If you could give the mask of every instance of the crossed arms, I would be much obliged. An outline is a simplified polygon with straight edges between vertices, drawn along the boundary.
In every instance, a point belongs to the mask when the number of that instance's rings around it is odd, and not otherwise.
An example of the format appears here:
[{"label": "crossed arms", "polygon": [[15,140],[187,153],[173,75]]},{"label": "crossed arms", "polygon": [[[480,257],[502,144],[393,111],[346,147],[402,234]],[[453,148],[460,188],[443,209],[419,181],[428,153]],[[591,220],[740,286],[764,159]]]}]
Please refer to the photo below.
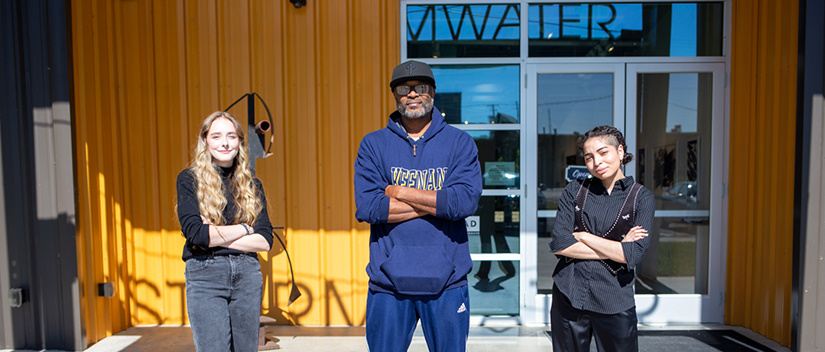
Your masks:
[{"label": "crossed arms", "polygon": [[[255,233],[248,233],[246,227],[240,224],[236,225],[227,225],[221,226],[215,225],[202,217],[204,225],[209,225],[209,247],[223,247],[236,250],[243,252],[261,252],[271,250],[271,245],[261,234]],[[250,228],[252,226],[246,225]]]},{"label": "crossed arms", "polygon": [[643,188],[638,195],[635,222],[635,226],[628,231],[621,242],[608,239],[586,232],[574,232],[574,209],[577,187],[571,184],[565,190],[559,202],[559,209],[553,233],[553,240],[550,246],[554,254],[570,258],[589,260],[600,260],[609,259],[619,263],[627,264],[629,268],[633,268],[641,262],[650,244],[648,230],[652,228],[655,209],[655,201],[652,193]]},{"label": "crossed arms", "polygon": [[[192,174],[185,169],[179,174],[176,187],[178,200],[177,211],[183,235],[192,245],[202,248],[222,247],[244,252],[254,252],[269,251],[273,240],[271,233],[271,227],[265,205],[261,210],[255,224],[239,225],[241,224],[217,226],[204,218],[200,213],[197,191]],[[256,186],[259,190],[262,203],[266,205],[266,199],[260,182],[256,180]]]},{"label": "crossed arms", "polygon": [[634,242],[647,237],[649,233],[640,226],[634,226],[627,234],[621,242],[610,240],[585,232],[574,232],[573,235],[578,242],[562,250],[555,252],[555,254],[577,259],[588,259],[592,260],[609,259],[619,263],[627,263],[622,245],[622,242]]},{"label": "crossed arms", "polygon": [[366,136],[362,141],[355,164],[354,184],[355,188],[356,219],[373,224],[396,223],[429,215],[452,221],[462,220],[476,211],[481,192],[481,174],[474,142],[468,134],[458,135],[456,140],[450,151],[443,151],[441,156],[448,157],[434,158],[421,169],[446,168],[445,178],[433,187],[412,187],[394,184],[388,164],[408,162],[394,155],[388,155],[383,140],[374,140],[375,134]]},{"label": "crossed arms", "polygon": [[394,223],[401,222],[426,215],[436,216],[437,191],[427,190],[421,190],[413,188],[393,185],[388,185],[385,189],[385,195],[390,198],[389,213],[387,223]]}]

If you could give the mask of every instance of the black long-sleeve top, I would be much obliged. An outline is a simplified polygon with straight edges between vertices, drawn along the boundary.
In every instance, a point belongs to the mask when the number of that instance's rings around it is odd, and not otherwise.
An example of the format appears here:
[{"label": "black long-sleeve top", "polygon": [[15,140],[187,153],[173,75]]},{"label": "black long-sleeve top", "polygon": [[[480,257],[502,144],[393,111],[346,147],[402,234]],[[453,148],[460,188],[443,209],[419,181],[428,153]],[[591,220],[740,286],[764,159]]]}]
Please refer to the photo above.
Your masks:
[{"label": "black long-sleeve top", "polygon": [[[627,270],[620,270],[615,277],[599,260],[572,260],[560,255],[553,277],[556,288],[567,297],[575,308],[605,314],[614,314],[625,311],[635,306],[634,294],[635,268],[641,261],[650,244],[650,237],[633,242],[621,242],[627,265]],[[582,217],[588,227],[598,236],[605,234],[611,227],[616,219],[627,195],[635,181],[631,176],[616,182],[610,195],[601,182],[589,182],[587,202],[583,210]],[[580,179],[568,184],[562,194],[552,234],[553,238],[550,244],[551,252],[557,252],[574,244],[578,241],[573,235],[575,202],[577,193],[582,183]],[[651,232],[656,202],[652,193],[643,186],[638,193],[634,226],[639,226]]]},{"label": "black long-sleeve top", "polygon": [[[191,169],[185,169],[177,176],[177,211],[183,235],[186,239],[182,255],[184,261],[192,257],[237,254],[243,254],[243,252],[223,247],[209,247],[210,238],[209,233],[209,225],[203,223],[200,213],[197,195],[197,182]],[[250,224],[253,228],[255,233],[262,235],[271,246],[273,242],[272,228],[266,208],[266,199],[260,179],[254,178],[254,183],[263,206],[254,224]],[[235,217],[238,209],[233,197],[229,192],[229,177],[234,171],[234,167],[226,168],[220,167],[218,170],[223,182],[224,196],[228,203],[222,212],[227,225],[237,224]],[[256,258],[257,253],[245,253]]]}]

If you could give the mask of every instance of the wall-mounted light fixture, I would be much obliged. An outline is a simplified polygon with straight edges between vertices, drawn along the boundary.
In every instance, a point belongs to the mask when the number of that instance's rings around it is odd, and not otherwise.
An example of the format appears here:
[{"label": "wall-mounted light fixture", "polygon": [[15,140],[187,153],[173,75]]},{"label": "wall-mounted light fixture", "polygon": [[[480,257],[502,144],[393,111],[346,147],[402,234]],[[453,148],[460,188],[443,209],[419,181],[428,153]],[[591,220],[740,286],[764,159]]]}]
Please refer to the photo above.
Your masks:
[{"label": "wall-mounted light fixture", "polygon": [[307,0],[288,0],[297,8],[299,8],[303,6],[306,6]]}]

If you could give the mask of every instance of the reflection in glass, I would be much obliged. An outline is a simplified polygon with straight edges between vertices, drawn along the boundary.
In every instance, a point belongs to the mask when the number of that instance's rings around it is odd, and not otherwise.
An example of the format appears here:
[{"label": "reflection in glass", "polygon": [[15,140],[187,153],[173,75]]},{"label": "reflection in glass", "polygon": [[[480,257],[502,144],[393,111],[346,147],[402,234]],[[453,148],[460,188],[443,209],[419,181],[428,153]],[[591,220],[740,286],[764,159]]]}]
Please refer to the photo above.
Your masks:
[{"label": "reflection in glass", "polygon": [[536,57],[671,56],[722,56],[723,2],[702,2],[698,3],[552,3],[530,4],[528,11],[529,56]]},{"label": "reflection in glass", "polygon": [[[537,102],[538,166],[538,210],[556,210],[563,190],[568,183],[568,172],[578,168],[588,174],[582,157],[576,146],[576,137],[599,125],[611,125],[613,121],[613,73],[548,73],[537,75]],[[539,215],[537,226],[537,249],[538,270],[537,285],[539,294],[550,294],[552,289],[552,276],[557,260],[549,248],[554,218]]]},{"label": "reflection in glass", "polygon": [[707,294],[708,268],[709,219],[705,217],[697,218],[655,218],[651,238],[651,245],[641,265],[636,268],[637,279],[636,294]]},{"label": "reflection in glass", "polygon": [[647,73],[638,75],[638,85],[637,148],[636,152],[637,168],[637,179],[655,194],[657,210],[709,210],[710,174],[710,146],[712,110],[712,73]]},{"label": "reflection in glass", "polygon": [[447,122],[451,124],[510,124],[519,123],[519,105],[520,101],[519,88],[519,65],[433,65],[432,70],[437,83],[436,92],[434,103],[443,114]]},{"label": "reflection in glass", "polygon": [[[643,73],[637,75],[637,148],[636,152],[637,168],[637,179],[654,193],[657,211],[710,211],[710,169],[713,83],[711,73]],[[638,271],[639,285],[636,291],[664,294],[707,294],[707,280],[709,217],[658,217],[654,219],[654,228],[651,232],[651,247]]]},{"label": "reflection in glass", "polygon": [[[476,221],[478,226],[468,226],[469,246],[471,253],[494,253],[503,254],[519,252],[520,217],[520,198],[514,194],[509,196],[482,196],[479,202],[478,208],[474,215],[468,218],[468,221]],[[514,274],[514,267],[519,265],[506,261],[498,264],[505,273]],[[473,274],[483,277],[489,276],[489,268],[484,269]]]},{"label": "reflection in glass", "polygon": [[554,224],[555,218],[539,218],[539,228],[536,248],[537,252],[537,288],[539,294],[552,294],[553,279],[552,275],[559,259],[550,251],[549,245],[552,239],[551,233]]},{"label": "reflection in glass", "polygon": [[515,189],[519,188],[520,175],[519,156],[520,135],[518,131],[467,131],[475,141],[478,149],[478,158],[482,169],[483,179],[483,187],[486,189]]},{"label": "reflection in glass", "polygon": [[518,57],[520,28],[519,4],[491,4],[477,5],[465,4],[463,5],[408,5],[406,9],[407,13],[406,33],[407,39],[407,56],[411,58],[445,58],[468,57]]},{"label": "reflection in glass", "polygon": [[568,182],[566,175],[569,167],[585,168],[583,159],[575,144],[578,136],[599,125],[611,125],[613,120],[613,74],[608,73],[538,74],[537,96],[538,170],[539,191],[541,195],[538,210],[555,210],[562,191]]},{"label": "reflection in glass", "polygon": [[[519,253],[520,219],[520,198],[514,194],[510,196],[482,196],[475,214],[467,218],[468,224],[469,249],[471,253],[498,254]],[[496,261],[474,261],[474,266],[471,273],[468,277],[472,305],[471,314],[493,315],[508,314],[518,314],[519,262],[511,260],[500,260]]]},{"label": "reflection in glass", "polygon": [[519,281],[518,262],[515,262],[515,272],[511,275],[506,274],[496,265],[491,266],[489,261],[474,261],[473,273],[477,271],[479,267],[483,266],[492,267],[489,277],[485,279],[470,275],[468,277],[469,293],[471,305],[470,313],[473,315],[519,315]]}]

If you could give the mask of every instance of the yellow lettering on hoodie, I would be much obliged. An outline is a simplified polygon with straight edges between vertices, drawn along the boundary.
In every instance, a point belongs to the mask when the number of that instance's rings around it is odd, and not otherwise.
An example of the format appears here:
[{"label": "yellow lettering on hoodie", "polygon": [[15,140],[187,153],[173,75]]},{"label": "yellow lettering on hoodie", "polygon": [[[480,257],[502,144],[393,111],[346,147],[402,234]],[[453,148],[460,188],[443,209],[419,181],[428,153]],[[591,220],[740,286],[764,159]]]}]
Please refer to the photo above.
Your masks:
[{"label": "yellow lettering on hoodie", "polygon": [[407,169],[400,167],[391,167],[391,174],[393,185],[408,187],[424,190],[438,190],[442,189],[447,169],[446,167],[432,168],[423,170]]}]

